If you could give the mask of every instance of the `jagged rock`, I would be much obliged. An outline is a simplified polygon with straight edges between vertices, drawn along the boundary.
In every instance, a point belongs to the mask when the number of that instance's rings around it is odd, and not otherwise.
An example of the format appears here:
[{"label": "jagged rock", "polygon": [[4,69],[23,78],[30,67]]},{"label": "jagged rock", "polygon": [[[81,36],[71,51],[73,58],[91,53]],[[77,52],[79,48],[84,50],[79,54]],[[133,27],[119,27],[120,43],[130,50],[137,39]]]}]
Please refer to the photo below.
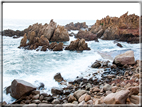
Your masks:
[{"label": "jagged rock", "polygon": [[65,26],[60,26],[58,25],[54,32],[53,37],[49,40],[52,41],[60,42],[65,41],[69,41],[69,36],[68,31],[63,27]]},{"label": "jagged rock", "polygon": [[135,64],[134,52],[130,50],[131,51],[128,51],[122,54],[116,56],[113,62],[114,64],[119,65],[123,65],[127,64],[130,65]]},{"label": "jagged rock", "polygon": [[90,33],[92,32],[85,30],[87,31],[80,30],[79,31],[75,37],[81,39],[85,39],[87,41],[96,40],[94,41],[98,42],[98,39],[96,34]]},{"label": "jagged rock", "polygon": [[63,49],[63,43],[60,42],[60,43],[56,45],[53,49],[53,51],[62,51]]},{"label": "jagged rock", "polygon": [[82,28],[88,28],[88,25],[87,27],[86,22],[80,23],[79,22],[74,24],[72,21],[71,23],[70,23],[66,25],[65,24],[65,29],[69,30],[67,31],[74,30],[78,30]]},{"label": "jagged rock", "polygon": [[14,79],[11,84],[11,96],[16,99],[18,99],[24,95],[34,90],[36,90],[36,87],[30,83],[23,80],[15,79]]},{"label": "jagged rock", "polygon": [[39,45],[42,46],[44,45],[49,46],[49,42],[47,38],[43,35],[39,38]]},{"label": "jagged rock", "polygon": [[81,51],[86,50],[90,50],[90,49],[87,44],[87,42],[86,44],[84,39],[79,40],[81,39],[78,39],[74,41],[71,41],[70,45],[65,48],[65,50],[72,50],[70,51],[77,50]]},{"label": "jagged rock", "polygon": [[25,33],[23,38],[21,39],[20,46],[24,46],[22,47],[26,46],[27,38],[26,33]]},{"label": "jagged rock", "polygon": [[57,43],[56,42],[52,42],[49,46],[48,48],[51,49],[55,49],[53,48],[57,46]]},{"label": "jagged rock", "polygon": [[56,24],[57,25],[53,20],[54,19],[52,19],[49,24],[45,29],[43,34],[45,37],[46,38],[49,40],[51,39],[56,28]]}]

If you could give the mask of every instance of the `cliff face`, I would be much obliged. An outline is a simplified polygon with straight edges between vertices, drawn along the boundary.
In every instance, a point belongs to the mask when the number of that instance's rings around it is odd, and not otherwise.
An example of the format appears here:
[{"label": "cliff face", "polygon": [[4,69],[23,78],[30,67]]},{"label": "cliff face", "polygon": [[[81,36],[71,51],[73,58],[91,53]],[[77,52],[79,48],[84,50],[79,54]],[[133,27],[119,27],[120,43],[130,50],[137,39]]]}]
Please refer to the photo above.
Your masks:
[{"label": "cliff face", "polygon": [[[138,16],[134,14],[128,15],[128,12],[124,14],[118,18],[119,17],[111,17],[107,16],[104,18],[100,20],[97,20],[95,24],[95,25],[92,26],[90,30],[92,33],[97,34],[98,37],[103,39],[106,40],[114,40],[125,41],[129,43],[139,43],[139,20],[140,20],[139,16]],[[100,34],[100,30],[102,32],[103,30],[103,33]]]}]

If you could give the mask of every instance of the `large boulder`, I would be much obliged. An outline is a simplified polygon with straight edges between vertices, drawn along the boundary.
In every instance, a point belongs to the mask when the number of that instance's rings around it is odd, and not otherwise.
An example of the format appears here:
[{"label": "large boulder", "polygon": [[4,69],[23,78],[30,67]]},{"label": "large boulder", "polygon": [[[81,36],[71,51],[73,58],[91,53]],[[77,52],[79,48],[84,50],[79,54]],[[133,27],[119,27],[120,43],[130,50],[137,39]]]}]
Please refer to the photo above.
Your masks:
[{"label": "large boulder", "polygon": [[87,92],[84,90],[78,90],[74,92],[73,96],[77,98],[78,99],[84,94]]},{"label": "large boulder", "polygon": [[128,51],[122,54],[116,56],[113,62],[114,64],[119,65],[126,65],[124,64],[130,65],[135,64],[134,52],[130,50],[131,51]]},{"label": "large boulder", "polygon": [[95,40],[97,43],[98,41],[97,35],[90,32],[91,31],[84,30],[86,31],[80,30],[79,31],[75,37],[81,39],[83,38],[84,39],[87,41]]},{"label": "large boulder", "polygon": [[106,96],[103,101],[104,101],[105,104],[125,104],[126,103],[126,99],[127,99],[130,91],[128,90],[123,90],[119,91],[115,93],[111,93]]},{"label": "large boulder", "polygon": [[34,90],[36,90],[36,87],[30,83],[23,80],[15,79],[14,79],[11,84],[11,96],[16,99],[18,99],[22,97],[24,95]]},{"label": "large boulder", "polygon": [[87,42],[86,44],[84,39],[78,39],[74,41],[71,41],[70,45],[65,48],[65,50],[69,50],[73,51],[74,50],[81,51],[86,50],[90,50],[90,49],[87,44]]},{"label": "large boulder", "polygon": [[55,31],[56,27],[57,24],[52,20],[54,19],[52,19],[49,24],[45,29],[43,34],[49,41],[53,35],[54,31]]},{"label": "large boulder", "polygon": [[63,41],[69,41],[69,36],[68,31],[63,27],[65,26],[60,26],[58,25],[54,32],[53,36],[50,41],[62,42]]},{"label": "large boulder", "polygon": [[44,45],[49,46],[49,42],[47,38],[43,35],[39,38],[39,45],[42,46]]},{"label": "large boulder", "polygon": [[25,33],[23,38],[21,39],[20,46],[26,46],[27,38],[26,33]]}]

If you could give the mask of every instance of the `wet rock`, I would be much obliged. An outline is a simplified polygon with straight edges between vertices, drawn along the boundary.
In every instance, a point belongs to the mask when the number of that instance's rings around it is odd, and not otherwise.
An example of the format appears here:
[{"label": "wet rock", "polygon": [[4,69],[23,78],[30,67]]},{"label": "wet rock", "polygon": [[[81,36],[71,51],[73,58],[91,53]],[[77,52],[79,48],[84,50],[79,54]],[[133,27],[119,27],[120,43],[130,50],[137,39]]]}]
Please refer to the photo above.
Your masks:
[{"label": "wet rock", "polygon": [[53,49],[53,51],[62,51],[63,49],[63,43],[60,42],[60,43],[56,45]]},{"label": "wet rock", "polygon": [[55,98],[52,102],[52,104],[60,104],[60,100],[56,99]]},{"label": "wet rock", "polygon": [[116,56],[113,62],[114,63],[117,65],[123,65],[127,64],[130,65],[135,64],[134,52],[130,50],[131,51],[128,51],[122,54]]},{"label": "wet rock", "polygon": [[125,104],[125,102],[128,96],[129,92],[129,90],[122,90],[120,91],[119,91],[115,93],[111,93],[107,95],[104,99],[104,103],[107,104]]},{"label": "wet rock", "polygon": [[54,32],[53,37],[49,40],[52,41],[61,42],[65,41],[69,41],[69,36],[68,31],[63,27],[65,26],[60,26],[58,25]]},{"label": "wet rock", "polygon": [[87,85],[85,87],[86,90],[90,90],[88,89],[92,88],[92,85],[89,83],[87,83]]},{"label": "wet rock", "polygon": [[43,34],[39,39],[39,45],[41,46],[45,46],[43,45],[49,46],[49,41]]},{"label": "wet rock", "polygon": [[36,87],[30,83],[23,80],[15,79],[14,79],[11,84],[11,96],[16,99],[18,99],[23,96],[23,95],[28,93],[34,90],[36,90]]},{"label": "wet rock", "polygon": [[75,37],[81,39],[85,39],[87,41],[95,40],[97,43],[98,41],[97,35],[90,32],[91,31],[84,30],[86,31],[80,30],[79,31]]},{"label": "wet rock", "polygon": [[117,43],[117,46],[122,48],[123,46],[119,43]]},{"label": "wet rock", "polygon": [[69,36],[71,36],[71,37],[75,35],[72,31],[70,34],[69,32]]},{"label": "wet rock", "polygon": [[74,41],[71,41],[70,45],[65,48],[65,50],[69,50],[74,51],[74,50],[81,51],[86,50],[90,50],[90,49],[87,44],[87,42],[86,44],[84,39],[79,40],[81,39],[78,39]]},{"label": "wet rock", "polygon": [[54,77],[55,81],[56,81],[60,82],[64,80],[60,73],[56,73]]},{"label": "wet rock", "polygon": [[43,89],[45,85],[43,85],[45,84],[41,82],[36,80],[35,83],[35,85],[38,90]]},{"label": "wet rock", "polygon": [[101,67],[101,63],[99,61],[95,61],[91,66],[93,68],[97,68]]},{"label": "wet rock", "polygon": [[72,95],[70,95],[68,99],[68,102],[72,102],[78,100]]},{"label": "wet rock", "polygon": [[49,46],[48,48],[50,49],[54,49],[57,45],[57,43],[56,42],[52,42]]},{"label": "wet rock", "polygon": [[74,92],[73,96],[74,96],[78,99],[84,94],[87,92],[84,90],[78,90]]},{"label": "wet rock", "polygon": [[46,51],[47,50],[47,46],[45,45],[43,45],[41,49],[41,51]]},{"label": "wet rock", "polygon": [[9,87],[6,87],[6,94],[11,93],[11,86],[7,86]]},{"label": "wet rock", "polygon": [[54,87],[51,89],[51,93],[54,95],[61,95],[63,92],[63,90],[59,88],[55,87]]},{"label": "wet rock", "polygon": [[26,46],[27,38],[26,33],[25,33],[23,38],[22,38],[20,43],[20,47],[23,46],[23,47]]}]

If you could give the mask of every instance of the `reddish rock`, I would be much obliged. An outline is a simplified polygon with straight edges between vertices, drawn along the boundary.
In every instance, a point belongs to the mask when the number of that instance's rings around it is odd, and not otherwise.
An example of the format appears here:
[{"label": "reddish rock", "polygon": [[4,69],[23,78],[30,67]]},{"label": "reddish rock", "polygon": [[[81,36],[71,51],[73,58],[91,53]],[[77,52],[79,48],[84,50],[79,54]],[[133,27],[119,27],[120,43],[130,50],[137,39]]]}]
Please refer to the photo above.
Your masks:
[{"label": "reddish rock", "polygon": [[45,37],[45,39],[46,37],[49,41],[53,35],[54,31],[55,31],[56,27],[57,24],[52,20],[54,19],[52,19],[49,24],[45,29],[43,34]]},{"label": "reddish rock", "polygon": [[43,45],[41,49],[41,51],[46,51],[47,50],[47,46],[45,45]]},{"label": "reddish rock", "polygon": [[81,51],[86,50],[90,50],[90,49],[87,44],[87,42],[86,44],[84,39],[79,40],[81,39],[78,39],[74,41],[71,41],[70,45],[65,48],[65,50],[71,50],[71,51],[75,50],[79,51],[77,50]]},{"label": "reddish rock", "polygon": [[65,24],[65,29],[69,30],[67,31],[74,30],[78,30],[82,28],[88,28],[88,25],[87,27],[86,22],[80,23],[79,22],[74,24],[72,21],[71,23],[70,23],[66,25]]},{"label": "reddish rock", "polygon": [[34,86],[30,83],[23,80],[20,80],[16,79],[12,81],[11,86],[11,96],[16,99],[18,99],[24,95],[34,90],[36,90],[36,87]]},{"label": "reddish rock", "polygon": [[95,40],[97,43],[98,41],[97,35],[90,32],[91,31],[84,30],[86,31],[80,30],[79,31],[75,37],[81,39],[83,38],[84,39],[87,41]]},{"label": "reddish rock", "polygon": [[65,26],[60,26],[58,25],[54,32],[53,37],[49,40],[52,41],[60,42],[65,41],[69,41],[69,36],[68,31],[63,27]]},{"label": "reddish rock", "polygon": [[43,35],[39,38],[39,45],[42,46],[44,45],[49,46],[49,42],[47,38]]},{"label": "reddish rock", "polygon": [[60,73],[56,73],[54,77],[55,81],[56,81],[60,82],[64,80]]},{"label": "reddish rock", "polygon": [[135,64],[134,52],[132,51],[128,51],[124,53],[116,56],[113,62],[117,65],[125,65],[126,64],[130,65]]},{"label": "reddish rock", "polygon": [[56,42],[52,42],[49,46],[48,48],[51,49],[55,49],[53,48],[57,46],[57,43]]},{"label": "reddish rock", "polygon": [[26,33],[25,33],[23,38],[21,39],[20,46],[26,46],[27,38]]},{"label": "reddish rock", "polygon": [[125,103],[130,91],[128,90],[123,90],[119,91],[115,93],[111,93],[106,96],[103,101],[104,101],[105,104],[125,104]]},{"label": "reddish rock", "polygon": [[53,51],[62,51],[63,49],[63,43],[60,42],[60,43],[56,45],[53,49]]},{"label": "reddish rock", "polygon": [[91,98],[91,96],[90,95],[86,95],[85,98],[85,100],[86,102],[90,100]]},{"label": "reddish rock", "polygon": [[69,102],[72,102],[78,100],[72,95],[70,95],[68,99]]}]

